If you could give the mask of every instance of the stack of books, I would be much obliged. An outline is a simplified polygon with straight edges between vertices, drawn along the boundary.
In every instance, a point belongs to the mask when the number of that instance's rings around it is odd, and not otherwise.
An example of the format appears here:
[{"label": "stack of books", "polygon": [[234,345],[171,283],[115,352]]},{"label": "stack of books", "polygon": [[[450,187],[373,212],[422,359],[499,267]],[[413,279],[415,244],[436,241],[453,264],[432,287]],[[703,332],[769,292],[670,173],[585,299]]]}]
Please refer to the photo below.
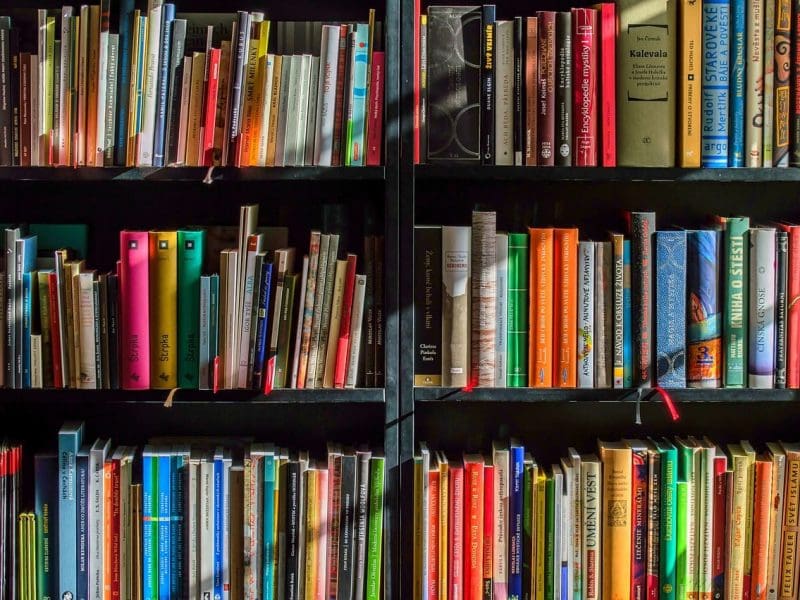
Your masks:
[{"label": "stack of books", "polygon": [[[247,443],[216,445],[212,442],[155,440],[141,450],[127,446],[113,447],[109,439],[85,440],[83,423],[67,422],[58,433],[58,454],[35,454],[35,511],[20,515],[19,553],[7,544],[2,550],[8,566],[30,564],[19,589],[29,591],[16,597],[26,600],[47,597],[101,597],[189,599],[226,598],[330,598],[378,600],[382,597],[383,533],[385,460],[380,452],[330,445],[324,460],[269,444]],[[21,535],[23,522],[33,530],[35,543]]]},{"label": "stack of books", "polygon": [[800,444],[767,443],[760,453],[746,440],[723,448],[708,439],[687,438],[598,442],[598,454],[584,454],[571,447],[558,464],[542,465],[518,442],[494,443],[491,453],[450,456],[423,447],[415,459],[414,512],[414,598],[526,598],[635,600],[641,598],[767,598],[769,593],[790,599],[797,592],[799,568],[796,550]]},{"label": "stack of books", "polygon": [[415,232],[415,385],[448,387],[629,388],[658,386],[664,388],[796,388],[800,387],[800,313],[792,300],[800,294],[798,250],[800,246],[800,227],[794,225],[752,226],[748,217],[715,217],[708,228],[697,230],[657,230],[655,212],[630,212],[628,233],[612,232],[607,241],[581,241],[578,228],[531,227],[526,233],[498,232],[495,212],[474,211],[472,226],[417,226]]},{"label": "stack of books", "polygon": [[[32,227],[30,236],[21,228],[5,229],[6,264],[0,293],[5,310],[0,316],[5,334],[3,383],[9,388],[146,389],[256,389],[268,392],[274,388],[345,388],[383,386],[383,344],[376,344],[383,317],[382,287],[373,285],[382,269],[382,238],[368,235],[364,240],[365,260],[360,266],[357,254],[347,253],[339,235],[311,231],[308,253],[298,262],[295,249],[289,246],[286,227],[258,227],[258,205],[241,208],[240,227],[187,228],[176,231],[122,231],[116,270],[104,274],[88,267],[82,253],[73,253],[64,245],[64,234],[80,226]],[[43,248],[59,248],[37,256],[40,236]]]},{"label": "stack of books", "polygon": [[800,166],[800,114],[796,108],[800,87],[789,82],[798,57],[790,49],[790,42],[799,32],[791,0],[622,0],[557,11],[531,11],[528,16],[502,17],[494,4],[467,6],[429,6],[422,14],[417,0],[415,17],[414,140],[415,162],[453,162],[524,166],[761,167]]},{"label": "stack of books", "polygon": [[99,5],[64,6],[60,11],[38,10],[36,15],[0,16],[0,154],[0,165],[45,166],[300,166],[381,165],[382,153],[385,55],[382,49],[382,26],[371,9],[364,23],[270,22],[262,12],[214,13],[179,13],[175,4],[149,0],[146,10],[135,9],[134,0],[121,0],[114,10],[119,16],[117,32],[111,32],[111,0],[102,0]]}]

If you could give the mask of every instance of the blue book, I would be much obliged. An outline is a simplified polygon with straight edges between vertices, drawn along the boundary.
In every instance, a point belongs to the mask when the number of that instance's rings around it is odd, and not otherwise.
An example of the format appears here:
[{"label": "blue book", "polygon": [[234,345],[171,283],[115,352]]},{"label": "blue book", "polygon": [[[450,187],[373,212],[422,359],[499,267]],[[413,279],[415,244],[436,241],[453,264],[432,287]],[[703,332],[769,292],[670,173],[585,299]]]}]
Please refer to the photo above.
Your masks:
[{"label": "blue book", "polygon": [[58,514],[59,590],[57,595],[61,598],[76,597],[77,561],[77,488],[76,457],[82,443],[84,427],[82,422],[67,422],[60,428],[58,437],[59,483],[58,494],[59,499]]},{"label": "blue book", "polygon": [[655,279],[655,293],[658,300],[655,304],[655,322],[656,377],[658,386],[668,388],[686,388],[686,283],[687,235],[685,231],[656,231],[655,236],[655,258],[656,262]]},{"label": "blue book", "polygon": [[169,87],[170,53],[172,30],[172,22],[175,17],[175,5],[171,3],[165,3],[162,7],[161,38],[161,45],[159,59],[159,69],[156,96],[156,111],[154,133],[153,167],[164,167],[165,141],[165,135],[167,119],[167,103]]},{"label": "blue book", "polygon": [[168,448],[161,448],[158,455],[158,512],[157,516],[158,528],[158,600],[170,600],[171,564],[171,557],[170,520],[172,471],[174,467],[172,453]]},{"label": "blue book", "polygon": [[189,452],[188,448],[182,447],[174,447],[171,456],[170,484],[171,488],[170,501],[170,515],[169,519],[170,531],[170,579],[169,592],[172,599],[183,598],[184,558],[184,524],[183,517],[185,498],[184,488],[185,484],[186,466],[188,464]]},{"label": "blue book", "polygon": [[624,365],[623,376],[623,388],[633,388],[633,350],[632,329],[633,325],[632,316],[631,279],[631,249],[630,240],[624,240],[623,245],[623,361]]},{"label": "blue book", "polygon": [[368,24],[361,23],[354,26],[355,42],[350,65],[353,86],[350,99],[351,113],[352,117],[347,120],[346,141],[347,141],[346,166],[363,166],[365,162],[365,141],[364,137],[366,112],[369,45]]},{"label": "blue book", "polygon": [[730,0],[704,0],[703,4],[702,71],[702,120],[701,159],[703,167],[724,168],[728,166],[730,70]]},{"label": "blue book", "polygon": [[744,131],[745,111],[745,89],[746,85],[745,70],[747,45],[746,41],[746,0],[731,0],[730,9],[731,26],[730,33],[731,46],[730,59],[731,68],[730,87],[730,116],[729,167],[745,167],[744,153],[745,139]]},{"label": "blue book", "polygon": [[[15,347],[14,366],[15,376],[14,380],[17,388],[23,388],[23,358],[25,354],[24,309],[24,273],[34,271],[38,247],[38,237],[34,235],[15,240],[16,261],[14,279],[15,283],[14,294],[14,325]],[[30,341],[28,338],[28,356]]]},{"label": "blue book", "polygon": [[89,581],[89,558],[90,554],[89,543],[89,513],[90,483],[91,478],[89,461],[90,445],[83,445],[79,451],[76,458],[77,484],[77,543],[76,548],[78,565],[76,587],[76,600],[88,600],[90,586]]},{"label": "blue book", "polygon": [[223,538],[223,522],[224,518],[223,501],[223,470],[224,470],[222,450],[218,448],[214,455],[213,484],[214,501],[213,550],[213,582],[214,600],[223,599],[223,553],[224,549]]},{"label": "blue book", "polygon": [[116,134],[115,149],[116,156],[115,164],[119,166],[126,166],[127,152],[129,108],[129,93],[123,93],[130,88],[130,76],[132,49],[133,23],[135,0],[119,0],[119,46],[118,50],[119,62],[118,78],[119,78],[118,88],[120,92],[117,96]]},{"label": "blue book", "polygon": [[277,477],[275,456],[268,454],[262,459],[264,464],[263,509],[263,561],[262,565],[263,581],[263,600],[274,600],[273,586],[274,587],[273,555],[275,551],[274,528],[275,486]]},{"label": "blue book", "polygon": [[158,530],[157,526],[158,510],[158,473],[159,469],[157,448],[151,446],[144,446],[142,457],[142,564],[142,600],[158,600]]},{"label": "blue book", "polygon": [[34,459],[35,497],[35,505],[37,545],[37,559],[36,572],[37,598],[44,600],[52,600],[56,598],[59,585],[58,577],[59,567],[57,550],[58,546],[57,537],[58,530],[56,526],[58,499],[58,457],[54,454],[35,454]]},{"label": "blue book", "polygon": [[524,447],[518,442],[511,440],[509,448],[510,483],[509,488],[509,535],[508,576],[508,600],[522,600],[522,556],[523,518]]},{"label": "blue book", "polygon": [[268,337],[270,309],[269,311],[273,269],[273,263],[266,261],[263,265],[261,280],[255,342],[255,356],[253,364],[252,388],[261,389],[263,385],[262,376],[268,348]]},{"label": "blue book", "polygon": [[722,336],[722,316],[723,299],[720,289],[722,231],[711,230],[689,231],[687,238],[686,271],[687,290],[686,333],[686,377],[689,387],[720,387],[722,381],[723,359]]},{"label": "blue book", "polygon": [[23,273],[23,330],[22,377],[22,387],[28,389],[32,388],[31,371],[31,324],[32,315],[35,308],[32,306],[34,299],[33,291],[38,289],[38,278],[36,270]]}]

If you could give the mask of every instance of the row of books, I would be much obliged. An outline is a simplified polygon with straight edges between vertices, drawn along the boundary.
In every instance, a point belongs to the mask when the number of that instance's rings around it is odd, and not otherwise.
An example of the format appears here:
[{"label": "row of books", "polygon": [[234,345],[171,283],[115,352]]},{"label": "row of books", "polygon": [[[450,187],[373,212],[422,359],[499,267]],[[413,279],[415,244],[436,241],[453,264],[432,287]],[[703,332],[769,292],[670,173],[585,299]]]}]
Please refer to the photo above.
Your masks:
[{"label": "row of books", "polygon": [[[4,384],[13,388],[142,389],[258,389],[267,393],[275,388],[348,388],[383,385],[383,345],[375,342],[382,337],[382,288],[374,285],[382,256],[382,239],[369,235],[364,240],[367,274],[359,274],[357,254],[342,255],[338,235],[311,231],[309,250],[297,271],[296,250],[289,246],[286,228],[258,228],[258,205],[242,207],[241,227],[233,232],[233,239],[214,240],[224,248],[207,248],[207,231],[193,228],[176,231],[121,231],[119,260],[114,271],[101,274],[63,248],[37,259],[38,235],[22,235],[22,228],[7,228],[4,297]],[[214,254],[219,258],[219,273],[204,275],[203,268]]]},{"label": "row of books", "polygon": [[467,6],[428,6],[425,14],[416,0],[414,106],[415,162],[438,161],[527,166],[762,167],[800,166],[800,138],[794,134],[800,114],[796,108],[800,87],[789,77],[799,56],[789,47],[798,32],[792,13],[798,8],[789,0],[701,0],[685,2],[658,0],[622,0],[562,11],[537,11],[534,15],[502,20],[494,4]]},{"label": "row of books", "polygon": [[9,598],[121,598],[127,600],[191,599],[322,598],[380,600],[382,581],[385,460],[381,452],[330,445],[323,460],[268,444],[230,441],[224,447],[205,440],[153,440],[141,450],[130,446],[113,447],[110,439],[85,440],[83,422],[66,422],[58,433],[58,454],[35,454],[35,505],[31,512],[20,511],[16,493],[6,541],[18,544],[4,547],[4,563],[22,576],[8,583]]},{"label": "row of books", "polygon": [[779,388],[800,386],[800,314],[793,300],[800,294],[800,226],[752,227],[748,217],[715,218],[713,227],[697,230],[656,230],[656,213],[631,212],[628,233],[611,233],[608,241],[580,241],[578,228],[530,228],[527,233],[497,232],[495,212],[474,211],[472,226],[418,226],[415,230],[415,386],[476,387],[709,388],[724,387]]},{"label": "row of books", "polygon": [[175,4],[149,0],[145,11],[136,9],[134,0],[121,0],[114,10],[119,19],[117,33],[111,33],[111,0],[101,0],[99,5],[65,6],[59,11],[41,10],[15,18],[0,16],[0,158],[0,165],[45,166],[238,166],[357,166],[381,164],[384,104],[384,57],[381,26],[371,9],[366,23],[269,22],[263,12],[177,13]]},{"label": "row of books", "polygon": [[796,598],[798,589],[797,526],[800,444],[768,443],[760,452],[746,441],[721,447],[710,440],[690,438],[598,442],[598,452],[584,454],[571,447],[557,464],[539,464],[520,442],[494,443],[491,453],[452,456],[423,447],[414,461],[414,600],[485,598],[543,598],[559,600],[638,599],[684,600],[694,598],[761,599]]}]

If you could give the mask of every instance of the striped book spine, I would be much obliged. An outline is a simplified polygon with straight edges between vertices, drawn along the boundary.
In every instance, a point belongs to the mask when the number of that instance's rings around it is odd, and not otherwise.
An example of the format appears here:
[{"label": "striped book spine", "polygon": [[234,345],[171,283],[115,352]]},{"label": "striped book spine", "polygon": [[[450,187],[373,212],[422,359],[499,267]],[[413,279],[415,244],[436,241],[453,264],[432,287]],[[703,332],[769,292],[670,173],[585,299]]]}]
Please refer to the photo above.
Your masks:
[{"label": "striped book spine", "polygon": [[508,271],[509,275],[508,304],[508,368],[506,382],[507,387],[524,387],[528,385],[528,303],[529,235],[520,233],[509,233],[508,240]]},{"label": "striped book spine", "polygon": [[478,386],[493,387],[495,383],[496,311],[496,213],[473,211],[471,277],[472,305],[471,376],[474,384]]},{"label": "striped book spine", "polygon": [[707,59],[703,61],[702,72],[702,167],[723,168],[728,167],[729,78],[729,48],[730,0],[705,0],[703,4],[703,55]]}]

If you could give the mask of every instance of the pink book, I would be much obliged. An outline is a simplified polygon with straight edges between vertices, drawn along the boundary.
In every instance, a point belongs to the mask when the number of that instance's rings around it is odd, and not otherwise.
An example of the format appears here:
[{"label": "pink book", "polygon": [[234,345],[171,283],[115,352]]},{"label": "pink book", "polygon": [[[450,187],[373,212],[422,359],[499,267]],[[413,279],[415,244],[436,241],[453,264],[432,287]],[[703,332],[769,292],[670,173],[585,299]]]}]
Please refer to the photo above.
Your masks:
[{"label": "pink book", "polygon": [[337,345],[337,350],[335,367],[334,384],[334,388],[345,388],[345,383],[348,363],[350,344],[350,331],[355,283],[357,256],[354,254],[347,254],[347,266],[341,317],[340,332]]},{"label": "pink book", "polygon": [[149,237],[147,231],[121,231],[120,236],[120,271],[121,351],[121,384],[124,390],[146,389],[150,388],[149,333]]},{"label": "pink book", "polygon": [[597,5],[600,34],[599,73],[600,71],[599,87],[601,110],[601,166],[606,167],[616,167],[616,107],[615,96],[616,92],[615,71],[615,51],[616,28],[615,5],[609,1]]},{"label": "pink book", "polygon": [[317,565],[317,573],[315,589],[314,600],[326,600],[327,588],[327,558],[328,548],[327,523],[327,509],[329,500],[328,495],[328,485],[329,473],[327,468],[318,470],[317,489],[320,521],[318,530]]},{"label": "pink book", "polygon": [[372,66],[370,86],[370,96],[368,100],[368,132],[366,166],[380,166],[382,149],[384,90],[384,79],[385,53],[381,51],[374,51],[372,58]]},{"label": "pink book", "polygon": [[597,64],[597,11],[589,8],[574,8],[572,12],[573,34],[573,122],[575,166],[587,166],[592,167],[598,165],[597,96],[596,68]]},{"label": "pink book", "polygon": [[453,600],[463,600],[463,588],[464,548],[463,541],[464,481],[464,465],[460,462],[451,463],[449,479],[449,519],[448,530],[450,538],[450,549],[448,575],[448,599]]},{"label": "pink book", "polygon": [[219,78],[219,72],[221,53],[220,49],[213,48],[209,50],[210,54],[208,73],[208,81],[205,104],[206,110],[203,134],[201,155],[199,164],[206,166],[212,166],[213,162],[213,147]]}]

